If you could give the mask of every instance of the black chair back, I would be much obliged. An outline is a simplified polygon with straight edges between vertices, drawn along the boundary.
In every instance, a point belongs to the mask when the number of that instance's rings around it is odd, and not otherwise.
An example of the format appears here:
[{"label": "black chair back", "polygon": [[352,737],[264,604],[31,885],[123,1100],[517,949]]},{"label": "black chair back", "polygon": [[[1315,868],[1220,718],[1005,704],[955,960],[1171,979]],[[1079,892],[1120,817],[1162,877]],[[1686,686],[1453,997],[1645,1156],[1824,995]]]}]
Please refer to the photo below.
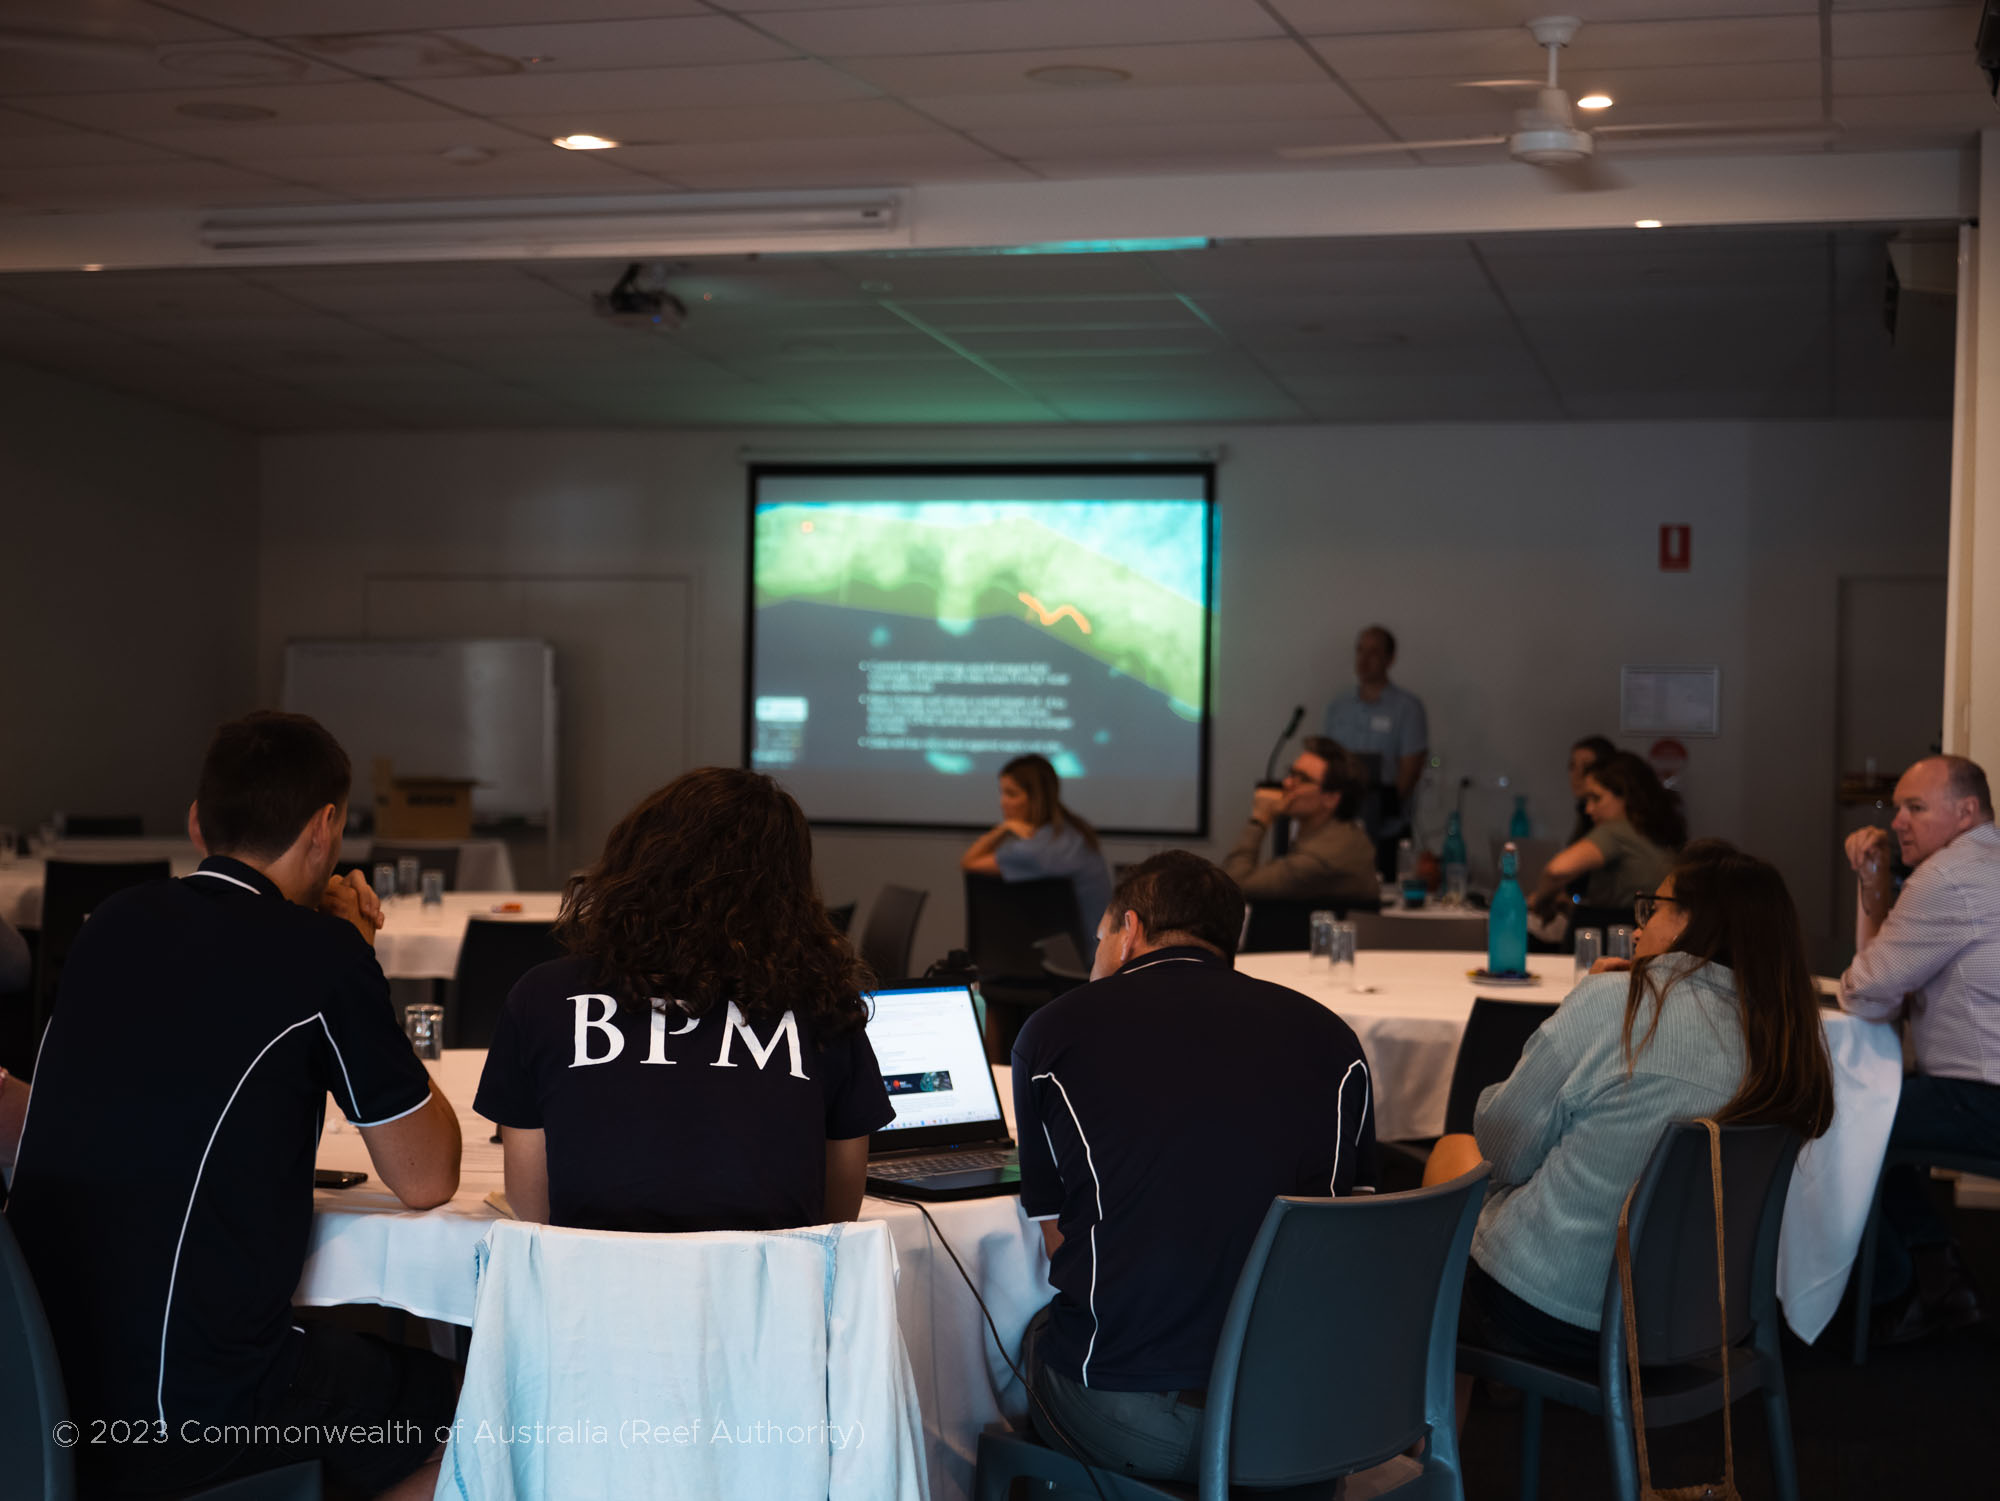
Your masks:
[{"label": "black chair back", "polygon": [[[1277,1199],[1244,1266],[1223,1330],[1210,1382],[1206,1423],[1212,1432],[1227,1423],[1227,1445],[1203,1440],[1203,1480],[1245,1487],[1292,1487],[1371,1467],[1425,1442],[1432,1461],[1454,1458],[1452,1391],[1458,1308],[1466,1261],[1488,1171],[1485,1165],[1450,1183],[1410,1193],[1330,1199]],[[1202,1495],[1225,1495],[1223,1484],[1202,1485]]]},{"label": "black chair back", "polygon": [[1351,913],[1380,913],[1381,906],[1379,898],[1314,901],[1289,901],[1257,899],[1250,902],[1239,952],[1248,953],[1305,951],[1310,947],[1310,916],[1313,912],[1331,910],[1344,921]]},{"label": "black chair back", "polygon": [[1483,1089],[1510,1076],[1530,1036],[1558,1009],[1556,1003],[1507,1000],[1481,997],[1475,999],[1457,1052],[1447,1100],[1444,1132],[1449,1133],[1471,1132],[1478,1098]]},{"label": "black chair back", "polygon": [[458,891],[459,848],[454,846],[415,846],[376,842],[371,847],[367,860],[368,868],[384,863],[395,865],[400,858],[411,857],[417,859],[419,870],[437,870],[443,873],[443,884],[446,891]]},{"label": "black chair back", "polygon": [[67,815],[63,820],[60,837],[64,839],[126,839],[143,837],[143,819],[137,815]]},{"label": "black chair back", "polygon": [[9,1493],[44,1501],[72,1501],[74,1494],[73,1470],[67,1455],[57,1448],[51,1434],[67,1417],[66,1397],[53,1340],[24,1259],[4,1216],[0,1216],[0,1455],[6,1455]]},{"label": "black chair back", "polygon": [[467,924],[464,941],[459,952],[452,995],[444,1016],[444,1046],[455,1048],[489,1048],[496,1023],[508,993],[524,974],[538,965],[564,956],[567,951],[553,937],[553,923],[494,917],[473,917]]},{"label": "black chair back", "polygon": [[[1645,1365],[1676,1364],[1701,1358],[1747,1337],[1760,1306],[1768,1310],[1774,1297],[1778,1228],[1800,1144],[1798,1133],[1783,1125],[1727,1126],[1721,1133],[1729,1326],[1724,1339],[1718,1335],[1715,1240],[1709,1137],[1704,1126],[1678,1121],[1665,1129],[1634,1194],[1631,1219],[1634,1290],[1640,1357]],[[1615,1270],[1606,1294],[1606,1319],[1621,1319]]]},{"label": "black chair back", "polygon": [[1043,986],[1048,983],[1041,942],[1058,935],[1068,936],[1076,954],[1086,950],[1073,882],[1065,876],[1011,882],[984,872],[965,873],[966,947],[983,984]]},{"label": "black chair back", "polygon": [[895,984],[909,978],[912,951],[919,919],[927,898],[927,892],[888,883],[880,889],[873,904],[858,947],[859,955],[882,984]]},{"label": "black chair back", "polygon": [[848,902],[840,905],[825,908],[827,917],[837,931],[844,935],[850,933],[857,903]]},{"label": "black chair back", "polygon": [[107,898],[130,886],[170,877],[170,862],[164,859],[123,862],[104,862],[55,859],[47,863],[44,876],[36,985],[36,1041],[54,1005],[64,963],[89,914]]},{"label": "black chair back", "polygon": [[1483,914],[1475,914],[1417,918],[1375,913],[1354,913],[1349,917],[1356,929],[1356,941],[1359,951],[1449,951],[1482,952],[1486,949],[1488,935],[1487,920]]}]

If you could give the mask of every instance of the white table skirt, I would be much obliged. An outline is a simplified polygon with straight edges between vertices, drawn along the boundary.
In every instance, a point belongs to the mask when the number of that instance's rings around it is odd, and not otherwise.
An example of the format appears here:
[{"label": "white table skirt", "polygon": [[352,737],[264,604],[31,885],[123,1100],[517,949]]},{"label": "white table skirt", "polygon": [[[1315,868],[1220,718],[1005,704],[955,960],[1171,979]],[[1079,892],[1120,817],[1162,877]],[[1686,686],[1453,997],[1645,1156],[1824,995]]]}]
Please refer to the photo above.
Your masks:
[{"label": "white table skirt", "polygon": [[[385,904],[385,924],[376,936],[375,950],[384,973],[390,979],[450,979],[455,973],[468,922],[474,917],[551,922],[561,906],[558,892],[459,891],[445,894],[440,905],[426,908],[419,897],[397,897]],[[495,911],[504,906],[519,906],[519,912]]]},{"label": "white table skirt", "polygon": [[[474,1298],[473,1251],[498,1213],[486,1196],[502,1187],[501,1149],[490,1141],[493,1127],[470,1111],[484,1051],[456,1049],[431,1066],[443,1092],[457,1106],[466,1149],[459,1193],[449,1204],[421,1213],[406,1210],[376,1182],[360,1134],[345,1125],[331,1100],[317,1165],[369,1171],[372,1181],[354,1190],[318,1192],[311,1246],[295,1302],[307,1305],[378,1303],[449,1323],[470,1326]],[[977,1303],[922,1214],[909,1205],[868,1198],[862,1218],[889,1223],[898,1259],[898,1313],[923,1409],[932,1498],[939,1501],[970,1497],[978,1434],[983,1428],[1024,1407],[1026,1399],[993,1344]],[[1001,1335],[1016,1360],[1027,1321],[1052,1296],[1039,1227],[1023,1218],[1012,1195],[928,1205],[939,1229],[977,1284]],[[1008,1070],[1000,1069],[1000,1089],[1011,1116]]]},{"label": "white table skirt", "polygon": [[[1451,1072],[1470,1007],[1479,995],[1559,1002],[1571,987],[1572,961],[1565,955],[1530,955],[1529,965],[1546,983],[1530,988],[1481,987],[1466,976],[1484,957],[1472,952],[1425,953],[1375,950],[1358,955],[1356,979],[1369,992],[1334,991],[1328,971],[1296,953],[1240,955],[1238,969],[1297,989],[1337,1012],[1358,1033],[1377,1085],[1377,1135],[1382,1140],[1424,1138],[1441,1134]],[[1903,1060],[1895,1028],[1834,1012],[1822,1012],[1835,1073],[1836,1115],[1828,1134],[1802,1152],[1787,1202],[1778,1266],[1778,1291],[1790,1327],[1809,1343],[1820,1335],[1838,1305],[1861,1238],[1900,1092]]]},{"label": "white table skirt", "polygon": [[[182,877],[196,870],[201,857],[196,846],[184,839],[142,838],[61,842],[54,848],[54,858],[85,861],[168,860],[173,874]],[[463,841],[403,841],[416,848],[459,849],[458,885],[467,893],[498,893],[491,900],[504,900],[514,895],[515,879],[508,845],[501,839],[478,839]],[[39,928],[46,863],[45,858],[20,858],[0,868],[0,917],[18,928]],[[364,837],[344,839],[341,858],[365,863],[374,841]]]}]

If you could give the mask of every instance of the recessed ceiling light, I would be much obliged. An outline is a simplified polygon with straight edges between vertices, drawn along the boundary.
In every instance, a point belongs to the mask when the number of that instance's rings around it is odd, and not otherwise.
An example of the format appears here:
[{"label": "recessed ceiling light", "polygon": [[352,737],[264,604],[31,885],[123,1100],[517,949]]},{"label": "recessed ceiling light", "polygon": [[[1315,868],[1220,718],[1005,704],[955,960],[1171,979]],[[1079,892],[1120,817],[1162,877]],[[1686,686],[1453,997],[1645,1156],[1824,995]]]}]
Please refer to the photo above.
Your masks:
[{"label": "recessed ceiling light", "polygon": [[1655,219],[1640,219],[1633,222],[1635,227],[1641,229],[1657,229],[1663,227],[1662,221]]},{"label": "recessed ceiling light", "polygon": [[1614,102],[1610,95],[1600,93],[1591,93],[1577,99],[1576,104],[1578,108],[1588,110],[1601,110],[1611,107]]},{"label": "recessed ceiling light", "polygon": [[203,120],[229,122],[246,122],[273,119],[277,112],[269,108],[224,100],[194,100],[175,106],[175,112],[186,117]]},{"label": "recessed ceiling light", "polygon": [[81,271],[90,272],[98,272],[103,270],[104,266],[100,263],[86,263],[80,266]]},{"label": "recessed ceiling light", "polygon": [[475,145],[461,144],[448,147],[439,153],[441,158],[452,165],[467,166],[483,164],[493,159],[496,153],[492,149]]},{"label": "recessed ceiling light", "polygon": [[1133,76],[1129,71],[1111,67],[1088,65],[1048,65],[1028,70],[1024,76],[1035,82],[1058,87],[1084,88],[1113,86],[1129,82]]},{"label": "recessed ceiling light", "polygon": [[554,138],[552,143],[562,149],[577,151],[585,151],[617,148],[621,143],[616,140],[587,133],[577,133]]},{"label": "recessed ceiling light", "polygon": [[305,59],[279,53],[239,48],[208,47],[161,52],[160,66],[170,71],[243,82],[297,80],[309,70]]}]

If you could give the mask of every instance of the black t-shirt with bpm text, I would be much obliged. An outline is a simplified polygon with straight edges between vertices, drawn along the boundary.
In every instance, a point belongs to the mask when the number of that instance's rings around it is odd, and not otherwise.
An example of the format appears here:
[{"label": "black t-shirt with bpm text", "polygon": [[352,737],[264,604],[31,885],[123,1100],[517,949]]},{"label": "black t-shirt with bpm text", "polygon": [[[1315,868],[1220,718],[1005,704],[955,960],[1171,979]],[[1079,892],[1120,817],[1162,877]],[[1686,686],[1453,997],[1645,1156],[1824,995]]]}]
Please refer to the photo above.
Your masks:
[{"label": "black t-shirt with bpm text", "polygon": [[575,956],[540,965],[515,985],[497,1023],[474,1107],[501,1126],[545,1131],[550,1218],[557,1226],[624,1231],[774,1230],[825,1222],[825,1143],[869,1135],[894,1117],[866,1032],[858,1029],[823,1042],[793,1011],[754,1021],[732,1002],[718,1002],[696,1019],[668,1001],[642,1012],[615,1002],[587,958]]}]

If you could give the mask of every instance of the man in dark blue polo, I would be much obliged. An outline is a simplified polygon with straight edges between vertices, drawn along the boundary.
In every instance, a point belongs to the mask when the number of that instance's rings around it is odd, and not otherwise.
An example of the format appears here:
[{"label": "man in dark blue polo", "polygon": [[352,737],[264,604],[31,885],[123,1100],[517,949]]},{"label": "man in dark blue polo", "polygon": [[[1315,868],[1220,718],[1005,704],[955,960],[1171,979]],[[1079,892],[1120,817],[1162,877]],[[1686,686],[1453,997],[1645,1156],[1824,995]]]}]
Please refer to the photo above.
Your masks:
[{"label": "man in dark blue polo", "polygon": [[172,1492],[303,1459],[318,1459],[339,1494],[431,1496],[440,1426],[452,1421],[454,1368],[434,1355],[296,1317],[291,1307],[313,1224],[313,1160],[328,1094],[361,1133],[380,1181],[410,1208],[432,1208],[456,1192],[461,1151],[457,1119],[404,1038],[372,947],[381,912],[362,881],[333,879],[349,793],[349,759],[323,727],[303,716],[260,713],[220,728],[206,757],[189,829],[207,856],[192,876],[126,889],[93,911],[70,955],[39,1060],[7,1214],[47,1311],[77,1432],[79,1473],[87,1493],[110,1496]]},{"label": "man in dark blue polo", "polygon": [[1236,973],[1232,962],[1246,907],[1241,891],[1226,873],[1189,852],[1168,852],[1137,865],[1119,882],[1100,926],[1093,980],[1038,1010],[1023,1028],[1012,1057],[1023,1210],[1043,1224],[1057,1296],[1031,1323],[1024,1346],[1032,1419],[1045,1441],[1109,1468],[1149,1478],[1192,1481],[1209,1371],[1236,1280],[1271,1203],[1279,1195],[1338,1196],[1372,1185],[1375,1146],[1370,1074],[1356,1035],[1337,1015],[1297,992]]}]

